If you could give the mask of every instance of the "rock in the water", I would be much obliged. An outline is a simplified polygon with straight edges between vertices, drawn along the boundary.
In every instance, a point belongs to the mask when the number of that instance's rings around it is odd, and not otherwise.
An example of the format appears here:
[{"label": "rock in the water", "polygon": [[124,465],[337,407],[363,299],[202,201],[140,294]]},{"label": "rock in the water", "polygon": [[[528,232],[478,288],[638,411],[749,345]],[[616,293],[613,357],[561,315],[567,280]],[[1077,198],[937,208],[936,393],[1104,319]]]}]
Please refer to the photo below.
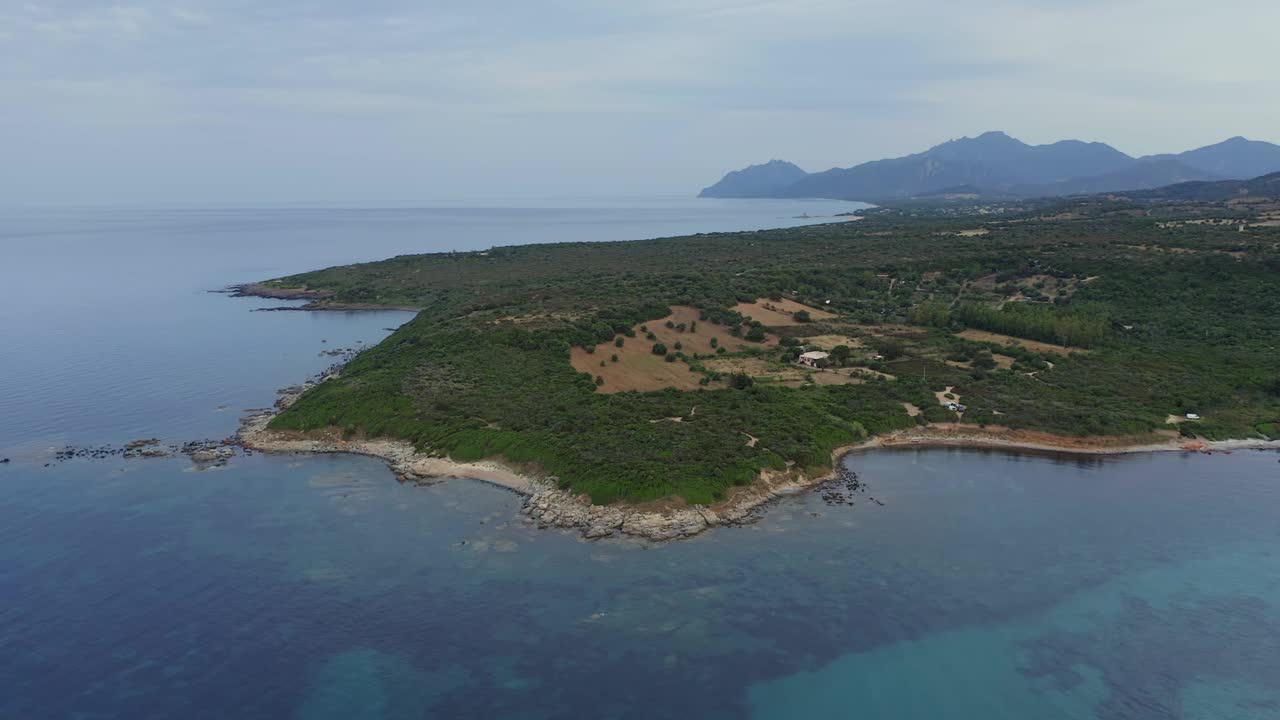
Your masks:
[{"label": "rock in the water", "polygon": [[190,453],[190,457],[194,462],[203,464],[218,463],[222,463],[234,456],[235,452],[233,448],[228,446],[219,446],[221,447],[205,448],[199,449]]}]

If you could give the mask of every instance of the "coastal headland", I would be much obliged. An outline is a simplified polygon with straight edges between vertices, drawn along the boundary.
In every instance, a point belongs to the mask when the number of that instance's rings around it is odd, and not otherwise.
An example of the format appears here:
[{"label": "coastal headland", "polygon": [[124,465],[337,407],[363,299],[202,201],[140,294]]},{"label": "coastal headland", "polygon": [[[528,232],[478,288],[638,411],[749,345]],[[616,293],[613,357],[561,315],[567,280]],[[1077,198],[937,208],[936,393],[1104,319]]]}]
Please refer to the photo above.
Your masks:
[{"label": "coastal headland", "polygon": [[465,475],[525,494],[524,511],[539,524],[576,529],[589,537],[624,535],[660,540],[694,535],[709,527],[747,522],[769,500],[832,480],[847,452],[869,448],[953,446],[1097,454],[1274,447],[1280,427],[1280,228],[1250,221],[1254,206],[1182,201],[1136,203],[1098,198],[1012,206],[875,208],[857,223],[608,243],[569,243],[397,257],[385,261],[338,267],[237,287],[237,293],[308,301],[307,309],[417,308],[415,318],[323,380],[284,396],[276,411],[247,419],[240,438],[246,445],[267,451],[355,452],[384,458],[406,480]]}]

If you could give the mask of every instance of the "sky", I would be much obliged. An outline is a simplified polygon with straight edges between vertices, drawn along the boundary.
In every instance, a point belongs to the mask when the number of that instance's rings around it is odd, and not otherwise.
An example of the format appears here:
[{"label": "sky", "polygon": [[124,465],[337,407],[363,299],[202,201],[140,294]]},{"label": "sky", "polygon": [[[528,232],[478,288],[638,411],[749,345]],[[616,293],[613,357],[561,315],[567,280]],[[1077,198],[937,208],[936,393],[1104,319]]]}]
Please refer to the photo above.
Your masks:
[{"label": "sky", "polygon": [[1280,143],[1280,83],[1275,82],[1274,30],[1280,26],[1280,4],[1271,0],[963,0],[629,0],[429,0],[226,0],[48,1],[0,0],[0,204],[193,202],[410,204],[499,197],[692,195],[731,169],[780,157],[813,171],[915,152],[950,139],[999,129],[1032,144],[1068,138],[1105,142],[1134,155],[1185,150],[1239,135]]}]

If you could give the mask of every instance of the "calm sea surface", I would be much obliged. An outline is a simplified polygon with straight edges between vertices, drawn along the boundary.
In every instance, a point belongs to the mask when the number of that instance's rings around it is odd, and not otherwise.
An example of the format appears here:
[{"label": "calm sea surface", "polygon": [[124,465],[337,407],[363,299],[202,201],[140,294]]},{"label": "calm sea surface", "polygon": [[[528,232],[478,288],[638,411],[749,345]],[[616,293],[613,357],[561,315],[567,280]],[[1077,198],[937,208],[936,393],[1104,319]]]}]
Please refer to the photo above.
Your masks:
[{"label": "calm sea surface", "polygon": [[53,449],[155,436],[172,441],[227,436],[243,409],[269,405],[274,391],[328,365],[322,350],[374,343],[408,315],[250,311],[282,303],[207,293],[228,284],[393,254],[531,242],[630,238],[787,225],[849,209],[837,203],[658,201],[568,208],[0,211],[0,456],[13,459],[0,467],[0,718],[800,718],[1208,720],[1280,718],[1280,464],[1276,453],[1245,452],[1207,457],[1168,454],[1085,460],[948,450],[880,451],[846,458],[871,489],[851,507],[828,507],[816,494],[774,504],[760,523],[658,547],[586,541],[524,524],[517,496],[479,483],[451,481],[425,487],[398,484],[378,461],[352,457],[238,457],[224,468],[195,473],[186,459],[52,462]]}]

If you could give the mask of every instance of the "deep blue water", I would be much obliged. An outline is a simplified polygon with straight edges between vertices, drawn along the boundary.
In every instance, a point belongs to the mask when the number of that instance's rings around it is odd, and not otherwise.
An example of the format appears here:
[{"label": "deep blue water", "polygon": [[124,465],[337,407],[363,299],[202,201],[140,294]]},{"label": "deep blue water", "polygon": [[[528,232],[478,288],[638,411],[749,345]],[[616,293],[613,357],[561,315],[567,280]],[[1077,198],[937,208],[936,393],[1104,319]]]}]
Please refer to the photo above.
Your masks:
[{"label": "deep blue water", "polygon": [[760,201],[657,199],[619,203],[577,201],[578,206],[387,209],[294,208],[276,209],[0,209],[0,395],[0,454],[31,453],[66,443],[118,442],[155,434],[189,439],[232,432],[240,409],[270,404],[275,389],[300,381],[330,363],[320,350],[378,340],[410,316],[405,313],[250,313],[250,309],[286,305],[279,301],[231,298],[207,292],[230,285],[336,265],[419,252],[482,249],[498,245],[570,241],[623,240],[703,232],[758,229],[816,222],[864,205],[831,201]]},{"label": "deep blue water", "polygon": [[[274,390],[328,364],[320,349],[376,340],[406,315],[248,312],[269,303],[205,293],[213,287],[322,265],[437,247],[435,235],[476,238],[475,246],[562,238],[579,217],[560,209],[561,222],[526,219],[502,231],[439,225],[429,212],[390,231],[379,216],[334,220],[327,211],[298,211],[294,222],[263,211],[134,213],[0,217],[4,303],[0,303],[0,454],[16,460],[0,467],[0,718],[804,718],[1206,720],[1280,718],[1280,465],[1274,452],[1077,459],[951,450],[878,451],[847,458],[870,488],[853,507],[830,507],[813,493],[778,502],[760,522],[662,546],[588,542],[523,523],[515,494],[458,479],[429,486],[399,485],[378,461],[353,457],[239,457],[222,469],[195,472],[184,459],[75,461],[45,467],[47,447],[65,442],[100,443],[152,435],[178,440],[229,433],[240,410],[268,404]],[[670,222],[773,220],[796,213],[745,203],[732,213],[704,218],[692,207]],[[617,208],[606,239],[645,235],[644,209]]]}]

